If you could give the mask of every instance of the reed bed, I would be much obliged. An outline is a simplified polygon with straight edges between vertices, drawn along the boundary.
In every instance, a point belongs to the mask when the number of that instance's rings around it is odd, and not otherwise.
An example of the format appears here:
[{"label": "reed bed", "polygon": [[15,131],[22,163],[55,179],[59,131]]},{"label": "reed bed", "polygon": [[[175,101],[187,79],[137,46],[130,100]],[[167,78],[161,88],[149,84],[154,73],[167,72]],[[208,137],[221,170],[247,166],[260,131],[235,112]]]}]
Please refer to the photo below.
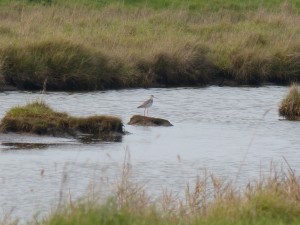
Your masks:
[{"label": "reed bed", "polygon": [[130,179],[131,164],[125,164],[122,175],[116,186],[115,194],[105,202],[89,198],[69,203],[62,210],[61,208],[39,223],[47,225],[70,224],[162,224],[221,224],[299,224],[300,218],[300,183],[298,178],[292,169],[284,170],[277,170],[272,166],[270,172],[267,176],[263,176],[257,181],[248,183],[244,188],[237,188],[232,182],[224,182],[206,171],[196,179],[193,185],[187,185],[185,191],[185,197],[179,197],[167,191],[163,192],[160,198],[154,199],[148,195],[143,187]]},{"label": "reed bed", "polygon": [[154,1],[149,1],[149,5],[133,4],[104,3],[95,7],[89,1],[65,2],[57,1],[52,4],[30,4],[14,1],[0,4],[0,74],[6,83],[22,89],[42,89],[43,81],[48,78],[47,90],[94,90],[114,88],[175,86],[194,86],[214,84],[227,85],[260,85],[267,82],[286,84],[299,80],[300,60],[300,17],[296,2],[275,4],[271,8],[257,3],[254,11],[239,2],[240,7],[214,8],[210,7],[194,10],[180,6],[153,7]]}]

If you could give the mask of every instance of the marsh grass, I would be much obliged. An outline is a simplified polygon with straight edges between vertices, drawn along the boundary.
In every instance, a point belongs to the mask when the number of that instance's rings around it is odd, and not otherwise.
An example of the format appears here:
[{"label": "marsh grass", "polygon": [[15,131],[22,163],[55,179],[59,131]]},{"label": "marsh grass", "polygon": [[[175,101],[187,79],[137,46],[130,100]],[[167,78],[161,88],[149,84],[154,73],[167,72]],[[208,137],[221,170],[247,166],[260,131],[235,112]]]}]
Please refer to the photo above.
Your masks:
[{"label": "marsh grass", "polygon": [[30,89],[41,90],[45,79],[47,79],[47,88],[50,90],[92,90],[108,88],[116,88],[120,86],[119,77],[114,74],[121,74],[118,62],[112,62],[106,57],[100,53],[94,53],[87,49],[79,45],[62,40],[54,40],[37,43],[31,43],[26,45],[10,47],[2,50],[5,57],[5,78],[7,82],[21,89]]},{"label": "marsh grass", "polygon": [[282,116],[288,119],[289,120],[300,120],[300,92],[299,87],[297,84],[293,84],[290,88],[288,93],[287,96],[283,99],[279,108],[279,112],[280,116]]},{"label": "marsh grass", "polygon": [[[0,9],[0,52],[1,71],[6,83],[16,86],[20,89],[42,89],[44,79],[48,76],[48,90],[89,90],[132,87],[187,86],[218,84],[242,84],[259,85],[266,82],[286,84],[299,80],[300,62],[299,64],[300,29],[298,25],[300,20],[296,2],[284,3],[270,1],[271,8],[256,3],[255,10],[229,9],[218,6],[213,10],[210,6],[199,11],[181,7],[151,7],[152,4],[163,4],[156,1],[141,2],[131,1],[123,3],[116,1],[112,3],[102,2],[100,7],[94,7],[92,1],[63,2],[59,1],[53,4],[28,4],[24,1],[3,2]],[[233,1],[243,7],[245,3]],[[203,1],[194,1],[202,5]]]},{"label": "marsh grass", "polygon": [[[103,0],[99,1],[89,0],[24,0],[30,3],[46,5],[47,4],[53,4],[63,6],[73,6],[74,4],[80,7],[81,6],[95,7],[100,8],[110,4],[116,5],[120,5],[123,7],[145,7],[155,9],[170,9],[177,10],[184,9],[192,11],[199,11],[203,12],[212,11],[217,11],[221,9],[236,11],[256,10],[260,7],[264,7],[270,9],[276,8],[285,2],[291,4],[288,6],[295,10],[299,8],[299,3],[296,1],[269,0],[261,1],[257,0],[249,1],[231,0],[221,1],[223,2],[215,1],[211,2],[203,0],[188,0],[184,1],[178,0],[139,0],[125,0],[127,1],[119,0]],[[1,0],[0,2],[4,2],[8,0]]]},{"label": "marsh grass", "polygon": [[186,186],[184,197],[179,197],[167,191],[163,192],[160,198],[153,199],[148,195],[143,186],[132,181],[131,176],[131,164],[125,161],[121,177],[116,186],[113,196],[106,201],[90,200],[87,201],[83,199],[65,206],[63,210],[57,211],[39,223],[47,225],[57,224],[129,224],[221,224],[299,224],[300,218],[300,181],[292,169],[284,170],[279,170],[271,165],[270,174],[261,177],[259,180],[248,183],[244,188],[237,188],[233,183],[223,181],[206,171],[196,179],[194,183]]},{"label": "marsh grass", "polygon": [[66,135],[77,136],[81,134],[90,134],[101,137],[101,136],[112,133],[116,133],[123,134],[123,125],[121,119],[113,116],[92,116],[84,118],[70,116],[66,113],[57,112],[53,110],[43,101],[36,101],[23,106],[14,107],[8,111],[1,121],[0,128],[2,132],[8,132],[31,133],[43,135],[47,135],[62,136]]},{"label": "marsh grass", "polygon": [[0,61],[0,90],[5,84],[5,80],[3,74],[3,62]]}]

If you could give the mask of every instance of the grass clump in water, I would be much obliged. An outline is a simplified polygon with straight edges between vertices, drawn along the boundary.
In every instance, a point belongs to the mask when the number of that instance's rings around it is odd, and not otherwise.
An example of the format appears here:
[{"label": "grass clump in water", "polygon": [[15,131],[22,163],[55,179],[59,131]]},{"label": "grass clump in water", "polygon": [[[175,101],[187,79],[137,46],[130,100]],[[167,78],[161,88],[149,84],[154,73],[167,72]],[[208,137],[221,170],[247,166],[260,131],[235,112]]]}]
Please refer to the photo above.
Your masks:
[{"label": "grass clump in water", "polygon": [[296,84],[295,84],[291,86],[289,92],[286,97],[282,100],[279,110],[279,114],[289,120],[300,120],[300,93],[299,86]]},{"label": "grass clump in water", "polygon": [[67,135],[76,137],[82,134],[89,134],[99,138],[112,134],[118,133],[119,134],[123,134],[123,124],[120,118],[109,116],[93,116],[85,118],[73,117],[66,113],[56,112],[43,102],[40,101],[27,104],[28,105],[15,107],[9,110],[1,121],[0,128],[2,132],[10,132],[31,133],[43,135],[63,136]]}]

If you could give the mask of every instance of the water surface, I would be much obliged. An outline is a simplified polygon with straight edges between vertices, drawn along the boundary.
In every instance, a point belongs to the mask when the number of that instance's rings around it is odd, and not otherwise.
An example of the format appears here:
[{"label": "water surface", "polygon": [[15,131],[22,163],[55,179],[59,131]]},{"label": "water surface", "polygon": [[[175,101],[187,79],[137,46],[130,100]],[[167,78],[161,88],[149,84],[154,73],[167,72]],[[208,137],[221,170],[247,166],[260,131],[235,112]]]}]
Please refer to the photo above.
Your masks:
[{"label": "water surface", "polygon": [[[114,143],[103,143],[95,142],[86,144],[73,139],[4,134],[0,135],[0,203],[4,212],[13,209],[13,215],[22,219],[28,219],[35,212],[47,212],[59,203],[63,189],[64,196],[75,198],[84,194],[91,183],[112,184],[119,176],[124,159],[125,149],[129,150],[133,167],[133,178],[139,182],[144,184],[149,193],[155,194],[160,193],[163,188],[171,189],[175,192],[182,192],[186,182],[193,180],[206,169],[223,178],[235,180],[238,175],[237,183],[241,184],[259,176],[260,171],[268,171],[271,160],[278,165],[284,162],[283,156],[295,170],[299,172],[300,154],[299,123],[283,120],[278,115],[278,106],[287,91],[286,87],[269,86],[257,88],[244,87],[240,88],[218,87],[196,88],[142,89],[80,93],[50,92],[43,96],[38,93],[24,92],[10,92],[0,93],[0,114],[2,118],[7,110],[16,105],[22,105],[34,100],[42,98],[55,110],[67,112],[76,116],[88,116],[96,114],[106,114],[120,116],[126,124],[133,114],[143,114],[143,110],[136,107],[152,94],[157,97],[149,111],[150,116],[168,119],[174,127],[141,127],[125,125],[125,129],[133,134],[124,136],[122,142]],[[101,185],[105,193],[106,185]]]}]

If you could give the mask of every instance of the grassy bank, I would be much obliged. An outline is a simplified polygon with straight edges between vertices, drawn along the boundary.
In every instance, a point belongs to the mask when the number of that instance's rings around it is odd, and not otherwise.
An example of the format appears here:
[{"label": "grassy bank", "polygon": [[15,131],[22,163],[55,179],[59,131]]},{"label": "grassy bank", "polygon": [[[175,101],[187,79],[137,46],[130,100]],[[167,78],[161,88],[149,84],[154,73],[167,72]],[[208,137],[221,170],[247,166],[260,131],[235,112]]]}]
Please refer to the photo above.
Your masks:
[{"label": "grassy bank", "polygon": [[296,84],[295,84],[291,86],[289,91],[286,97],[283,99],[279,108],[279,114],[289,120],[300,120],[300,93],[299,86]]},{"label": "grassy bank", "polygon": [[18,106],[9,110],[1,120],[0,128],[1,132],[34,133],[32,134],[61,136],[69,135],[77,137],[83,134],[89,134],[101,139],[101,138],[106,139],[110,137],[113,141],[114,133],[123,134],[123,125],[121,119],[111,116],[93,116],[85,118],[73,117],[65,113],[57,112],[53,110],[43,102],[35,102],[22,106]]},{"label": "grassy bank", "polygon": [[291,170],[285,173],[281,172],[279,173],[275,172],[268,176],[255,182],[250,183],[243,188],[239,190],[230,183],[223,182],[209,173],[205,173],[202,178],[198,178],[193,185],[187,185],[185,192],[185,197],[181,198],[174,195],[170,192],[165,191],[159,199],[154,200],[148,196],[144,189],[135,183],[130,182],[126,172],[118,183],[114,196],[106,202],[101,202],[89,199],[89,201],[83,200],[76,202],[71,202],[64,209],[60,208],[46,219],[38,223],[46,225],[91,224],[108,225],[120,224],[129,225],[133,224],[140,225],[150,224],[179,225],[214,224],[223,225],[228,224],[235,225],[250,225],[300,224],[300,183],[298,178]]},{"label": "grassy bank", "polygon": [[298,25],[300,21],[299,2],[295,0],[286,2],[274,0],[264,1],[246,1],[228,0],[224,2],[195,0],[184,1],[93,1],[89,0],[65,1],[1,1],[0,8],[0,81],[24,89],[42,89],[44,80],[47,79],[47,90],[90,90],[135,87],[186,86],[218,84],[223,85],[258,85],[268,82],[279,84],[286,84],[299,80],[300,70],[300,29]]},{"label": "grassy bank", "polygon": [[[108,5],[120,5],[123,7],[131,8],[136,7],[143,7],[155,9],[176,9],[186,9],[192,11],[198,11],[205,12],[218,11],[221,9],[232,10],[234,11],[255,10],[262,7],[269,9],[273,9],[278,7],[284,3],[290,4],[290,6],[297,10],[300,8],[300,2],[296,0],[289,0],[285,1],[279,0],[266,0],[262,1],[258,0],[248,1],[236,0],[216,1],[194,0],[184,0],[186,1],[178,0],[150,0],[152,1],[146,0],[100,0],[102,1],[94,0],[15,0],[15,2],[20,2],[32,4],[53,5],[65,6],[70,7],[77,6],[81,7],[83,6],[93,8],[100,8],[104,7]],[[0,4],[10,2],[10,0],[0,0]]]}]

